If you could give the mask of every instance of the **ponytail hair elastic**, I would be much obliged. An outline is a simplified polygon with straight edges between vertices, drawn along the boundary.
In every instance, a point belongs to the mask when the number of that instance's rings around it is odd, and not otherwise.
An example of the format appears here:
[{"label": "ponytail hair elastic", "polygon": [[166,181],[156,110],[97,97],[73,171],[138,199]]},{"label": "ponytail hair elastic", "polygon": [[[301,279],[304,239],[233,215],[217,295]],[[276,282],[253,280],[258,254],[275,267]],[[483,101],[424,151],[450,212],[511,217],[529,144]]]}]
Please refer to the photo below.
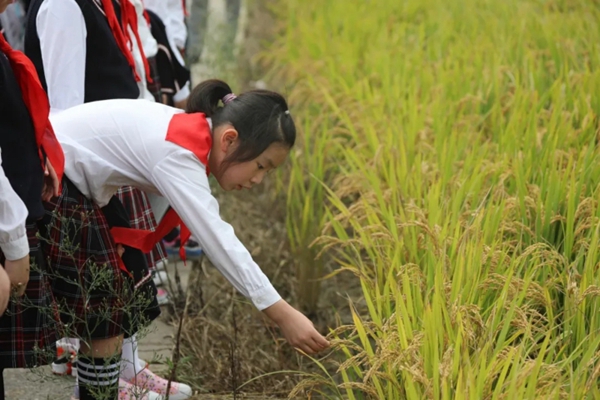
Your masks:
[{"label": "ponytail hair elastic", "polygon": [[225,105],[234,100],[234,99],[238,97],[233,93],[228,93],[230,94],[225,95],[222,99],[223,104]]}]

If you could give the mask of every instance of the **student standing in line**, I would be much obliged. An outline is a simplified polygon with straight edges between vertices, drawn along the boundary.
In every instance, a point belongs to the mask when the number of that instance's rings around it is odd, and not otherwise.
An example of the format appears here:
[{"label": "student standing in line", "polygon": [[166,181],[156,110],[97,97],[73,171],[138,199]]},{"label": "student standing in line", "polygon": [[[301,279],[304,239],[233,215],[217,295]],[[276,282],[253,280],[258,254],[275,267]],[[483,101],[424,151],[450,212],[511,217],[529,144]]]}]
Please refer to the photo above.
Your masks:
[{"label": "student standing in line", "polygon": [[[59,193],[59,184],[64,166],[64,155],[48,120],[49,104],[32,63],[24,54],[12,48],[1,33],[0,36],[0,127],[0,373],[7,368],[28,368],[49,363],[52,359],[57,328],[49,286],[48,271],[38,238],[39,222],[44,213],[43,199],[48,200]],[[0,14],[5,11],[10,1],[0,0]],[[4,388],[0,386],[0,398],[4,398]]]}]

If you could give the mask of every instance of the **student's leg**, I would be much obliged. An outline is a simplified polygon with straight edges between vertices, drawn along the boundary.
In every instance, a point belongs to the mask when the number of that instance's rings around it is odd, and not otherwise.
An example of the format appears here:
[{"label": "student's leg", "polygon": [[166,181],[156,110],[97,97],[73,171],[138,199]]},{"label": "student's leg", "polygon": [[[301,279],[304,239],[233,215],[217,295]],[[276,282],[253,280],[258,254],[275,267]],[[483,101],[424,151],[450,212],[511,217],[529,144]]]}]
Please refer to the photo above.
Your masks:
[{"label": "student's leg", "polygon": [[108,399],[117,399],[119,388],[120,358],[123,334],[115,337],[103,339],[92,339],[89,345],[82,341],[77,362],[77,373],[79,389],[79,400],[85,400]]},{"label": "student's leg", "polygon": [[[142,328],[149,325],[161,313],[156,298],[157,288],[152,279],[148,263],[151,259],[139,250],[125,246],[125,250],[122,257],[123,262],[130,269],[135,287],[135,295],[138,299],[138,305],[135,309],[135,317],[130,322],[130,328],[125,336],[122,355],[122,370],[121,377],[128,381],[134,378],[136,374],[145,367],[145,363],[140,360],[137,350],[137,341],[135,335]],[[141,229],[148,229],[155,226],[152,213],[147,210],[150,204],[143,193],[133,188],[122,188],[114,198],[102,210],[107,220],[111,226],[130,227]]]},{"label": "student's leg", "polygon": [[[134,278],[136,298],[145,300],[139,302],[136,314],[139,318],[131,321],[130,329],[125,335],[121,357],[121,378],[125,381],[144,391],[150,391],[165,396],[168,384],[167,380],[158,376],[148,369],[145,362],[140,359],[138,351],[137,332],[159,316],[160,310],[156,301],[156,287],[152,279],[148,279],[147,270],[148,272],[147,257],[139,250],[126,247],[122,259],[131,271]],[[128,197],[124,201],[114,198],[103,210],[105,216],[111,225],[127,227],[137,220],[139,225],[139,219],[145,215],[138,211],[149,205],[143,199],[133,200],[141,192]],[[182,400],[187,399],[193,394],[190,386],[172,381],[170,388],[169,396],[170,400]],[[138,218],[130,216],[132,212],[138,212]],[[145,229],[143,225],[137,229]],[[117,197],[122,198],[122,194]],[[125,202],[130,207],[125,206]]]},{"label": "student's leg", "polygon": [[146,367],[145,363],[143,363],[139,357],[138,348],[138,343],[136,335],[134,335],[124,340],[123,344],[121,365],[122,365],[121,373],[121,377],[126,380],[129,381],[135,378],[136,375]]}]

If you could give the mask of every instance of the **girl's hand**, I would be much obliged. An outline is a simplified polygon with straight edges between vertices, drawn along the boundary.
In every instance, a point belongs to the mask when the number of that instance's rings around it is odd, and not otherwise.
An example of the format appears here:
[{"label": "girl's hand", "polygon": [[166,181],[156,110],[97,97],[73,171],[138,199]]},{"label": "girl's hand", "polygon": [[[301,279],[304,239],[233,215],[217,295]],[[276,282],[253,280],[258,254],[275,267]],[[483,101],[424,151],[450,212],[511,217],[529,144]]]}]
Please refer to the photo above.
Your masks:
[{"label": "girl's hand", "polygon": [[267,316],[279,325],[286,340],[293,346],[308,354],[314,354],[326,349],[330,343],[316,330],[310,320],[283,300],[281,300],[263,311]]},{"label": "girl's hand", "polygon": [[57,176],[55,170],[48,159],[46,162],[46,167],[44,171],[44,179],[42,193],[42,200],[47,201],[59,195],[59,191],[60,183]]},{"label": "girl's hand", "polygon": [[4,269],[10,280],[12,290],[16,295],[20,297],[24,295],[26,290],[27,285],[29,280],[30,270],[30,260],[29,255],[27,255],[21,259],[15,260],[5,260]]},{"label": "girl's hand", "polygon": [[10,279],[1,264],[0,267],[0,317],[7,308],[10,297],[11,291]]}]

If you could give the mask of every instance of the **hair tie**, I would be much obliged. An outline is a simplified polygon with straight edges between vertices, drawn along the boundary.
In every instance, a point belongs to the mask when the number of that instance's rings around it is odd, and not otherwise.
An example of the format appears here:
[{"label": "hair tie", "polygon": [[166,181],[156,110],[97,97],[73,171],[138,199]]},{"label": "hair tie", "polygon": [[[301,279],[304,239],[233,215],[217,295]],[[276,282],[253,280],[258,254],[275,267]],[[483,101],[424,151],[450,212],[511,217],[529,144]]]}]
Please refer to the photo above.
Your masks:
[{"label": "hair tie", "polygon": [[225,105],[227,104],[236,98],[238,97],[233,93],[228,93],[230,94],[225,95],[222,99],[223,104]]}]

